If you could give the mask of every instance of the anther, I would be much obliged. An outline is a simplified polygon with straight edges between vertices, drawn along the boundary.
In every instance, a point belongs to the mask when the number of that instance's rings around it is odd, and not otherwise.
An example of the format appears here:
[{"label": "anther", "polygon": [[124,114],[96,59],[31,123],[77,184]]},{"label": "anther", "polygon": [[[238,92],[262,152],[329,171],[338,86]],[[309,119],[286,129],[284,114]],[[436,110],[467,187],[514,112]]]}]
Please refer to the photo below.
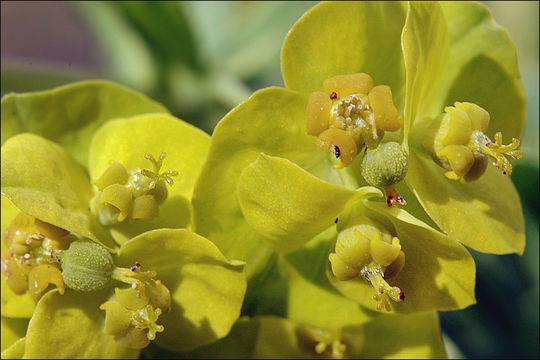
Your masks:
[{"label": "anther", "polygon": [[329,97],[331,98],[329,99],[333,99],[331,100],[337,99],[337,94],[336,92],[332,92]]},{"label": "anther", "polygon": [[332,150],[331,150],[334,154],[336,158],[339,158],[340,156],[340,148],[336,145],[332,145]]}]

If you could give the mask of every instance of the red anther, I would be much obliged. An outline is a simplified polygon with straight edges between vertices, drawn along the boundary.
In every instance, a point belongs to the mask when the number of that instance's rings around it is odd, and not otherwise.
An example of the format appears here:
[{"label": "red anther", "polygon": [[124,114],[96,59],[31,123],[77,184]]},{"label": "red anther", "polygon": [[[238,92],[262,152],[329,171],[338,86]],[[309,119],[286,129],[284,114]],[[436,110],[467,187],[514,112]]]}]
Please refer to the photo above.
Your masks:
[{"label": "red anther", "polygon": [[402,301],[406,300],[405,299],[405,295],[403,291],[401,289],[400,293],[400,296],[399,296]]},{"label": "red anther", "polygon": [[337,94],[336,92],[332,92],[329,96],[331,100],[337,99]]},{"label": "red anther", "polygon": [[134,266],[133,266],[129,269],[134,272],[135,272],[137,268]]},{"label": "red anther", "polygon": [[137,267],[141,267],[141,264],[138,262],[136,262],[135,265]]},{"label": "red anther", "polygon": [[488,147],[492,144],[489,142],[487,142],[486,145]]},{"label": "red anther", "polygon": [[503,175],[506,175],[507,174],[506,171],[503,171]]}]

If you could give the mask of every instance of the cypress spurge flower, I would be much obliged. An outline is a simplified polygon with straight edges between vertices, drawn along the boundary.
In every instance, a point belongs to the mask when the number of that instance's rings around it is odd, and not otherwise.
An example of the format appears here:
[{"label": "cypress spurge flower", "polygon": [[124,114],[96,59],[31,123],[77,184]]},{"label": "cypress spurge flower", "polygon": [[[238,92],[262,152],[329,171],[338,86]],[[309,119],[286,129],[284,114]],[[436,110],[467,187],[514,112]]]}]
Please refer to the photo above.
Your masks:
[{"label": "cypress spurge flower", "polygon": [[[152,113],[105,121],[90,134],[63,122],[87,120],[89,129],[102,119],[102,113],[91,109],[101,107],[104,111],[116,101],[116,107],[130,106],[130,101],[140,102],[142,97],[109,84],[92,82],[74,85],[42,93],[8,96],[3,101],[3,126],[16,129],[16,124],[32,125],[41,110],[44,118],[56,118],[59,125],[72,130],[67,134],[86,142],[86,150],[78,144],[69,146],[71,140],[61,139],[78,159],[76,160],[57,143],[35,134],[23,133],[11,137],[2,144],[2,319],[30,318],[24,337],[6,350],[8,356],[41,357],[102,357],[113,358],[138,357],[140,350],[153,341],[165,348],[177,351],[186,350],[212,342],[226,335],[239,315],[245,289],[243,263],[229,260],[208,240],[185,229],[190,223],[189,204],[194,183],[207,150],[209,137],[199,130],[165,113]],[[101,92],[112,89],[119,93],[120,97],[101,99]],[[85,108],[94,121],[72,115],[82,113]],[[53,105],[43,109],[36,106],[44,100]],[[57,289],[46,292],[52,283]]]},{"label": "cypress spurge flower", "polygon": [[[423,22],[403,45],[409,51],[411,41],[420,41],[429,33],[419,31],[433,22],[447,21],[438,4],[404,4],[391,2],[339,3],[330,2],[317,5],[303,16],[290,31],[283,46],[281,62],[285,88],[263,89],[229,113],[218,125],[213,134],[208,157],[194,192],[194,230],[214,241],[227,256],[247,260],[247,272],[250,284],[246,298],[248,303],[263,279],[275,277],[266,264],[269,257],[286,266],[276,273],[295,270],[308,282],[314,283],[320,292],[312,292],[309,301],[321,302],[337,290],[349,299],[368,308],[407,313],[418,311],[459,309],[474,303],[474,262],[464,247],[439,231],[403,183],[410,169],[408,138],[410,126],[403,109],[411,101],[405,92],[406,78],[411,76],[404,66],[401,34],[417,22]],[[296,321],[305,320],[304,310],[289,306],[286,315]],[[285,281],[289,294],[297,293],[298,283]],[[386,192],[385,203],[379,203],[375,198],[382,195],[380,188]],[[477,6],[463,4],[464,12],[476,10]],[[322,306],[330,313],[339,306]]]}]

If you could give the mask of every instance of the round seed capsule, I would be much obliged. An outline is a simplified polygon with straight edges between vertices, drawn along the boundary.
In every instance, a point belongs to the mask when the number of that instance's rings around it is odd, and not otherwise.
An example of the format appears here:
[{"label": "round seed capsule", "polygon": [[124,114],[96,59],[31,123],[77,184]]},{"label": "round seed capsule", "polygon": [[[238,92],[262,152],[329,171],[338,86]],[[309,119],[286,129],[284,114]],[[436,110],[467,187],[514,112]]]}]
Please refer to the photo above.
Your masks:
[{"label": "round seed capsule", "polygon": [[92,291],[104,288],[110,280],[114,269],[115,268],[111,254],[102,246],[90,240],[77,240],[71,244],[62,257],[62,274],[65,284],[70,288],[79,291]]},{"label": "round seed capsule", "polygon": [[381,143],[376,149],[368,149],[362,161],[361,168],[361,173],[364,178],[370,185],[378,187],[386,187],[397,183],[404,179],[408,170],[408,158],[407,154],[403,149],[401,145],[395,142]]}]

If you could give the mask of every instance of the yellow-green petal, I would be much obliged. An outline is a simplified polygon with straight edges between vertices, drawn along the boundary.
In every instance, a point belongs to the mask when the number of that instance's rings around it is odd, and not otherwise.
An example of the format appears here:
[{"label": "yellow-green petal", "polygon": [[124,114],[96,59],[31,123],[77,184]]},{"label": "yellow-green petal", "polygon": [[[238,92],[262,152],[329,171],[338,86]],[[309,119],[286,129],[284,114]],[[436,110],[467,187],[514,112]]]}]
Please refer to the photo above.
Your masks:
[{"label": "yellow-green petal", "polygon": [[336,75],[344,75],[358,73],[368,73],[373,79],[375,84],[383,84],[391,87],[394,101],[400,111],[403,107],[405,75],[402,55],[400,49],[400,37],[405,19],[406,8],[399,2],[323,2],[312,8],[293,26],[284,42],[281,55],[281,65],[284,82],[287,88],[307,94],[323,89],[323,81]]},{"label": "yellow-green petal", "polygon": [[436,312],[391,316],[382,316],[364,325],[365,342],[361,354],[362,358],[382,358],[405,359],[421,358],[426,359],[442,359],[447,357],[443,341],[442,340],[438,317]]},{"label": "yellow-green petal", "polygon": [[[399,274],[387,281],[392,286],[397,286],[405,293],[405,301],[392,304],[394,312],[406,314],[425,311],[461,309],[475,303],[474,289],[475,281],[475,266],[473,258],[463,246],[415,218],[404,210],[396,207],[388,208],[385,203],[365,202],[368,209],[372,210],[371,215],[376,213],[379,221],[392,224],[400,241],[402,250],[405,254],[405,265]],[[345,281],[336,280],[327,264],[327,273],[332,284],[344,295],[371,309],[376,309],[377,302],[373,300],[374,290],[372,286],[362,278]]]},{"label": "yellow-green petal", "polygon": [[312,174],[328,182],[353,188],[358,188],[348,169],[337,171],[333,169],[332,153],[322,151],[316,145],[316,138],[305,133],[305,113],[308,97],[292,91],[280,88],[268,88],[257,92],[222,119],[214,131],[210,144],[208,156],[195,187],[193,198],[193,216],[194,230],[214,242],[227,257],[246,261],[248,278],[262,270],[271,252],[271,246],[249,226],[243,217],[236,194],[237,183],[243,169],[256,159],[260,152],[289,159]]},{"label": "yellow-green petal", "polygon": [[107,298],[107,291],[89,292],[79,292],[67,289],[64,295],[60,295],[57,290],[50,291],[41,298],[37,305],[27,330],[24,358],[127,358],[136,359],[139,355],[139,350],[131,349],[118,345],[113,337],[104,333],[104,327],[105,313],[98,308]]},{"label": "yellow-green petal", "polygon": [[86,167],[88,160],[88,148],[94,132],[106,121],[115,118],[153,112],[168,113],[163,106],[141,94],[114,83],[96,80],[75,83],[44,91],[18,94],[12,93],[3,97],[1,103],[1,141],[2,145],[9,138],[19,133],[32,132],[58,143],[68,151],[79,163]]},{"label": "yellow-green petal", "polygon": [[92,195],[92,189],[84,169],[60,146],[48,140],[34,134],[24,133],[9,139],[1,148],[1,192],[6,196],[22,211],[41,220],[52,224],[81,236],[97,241],[110,248],[115,246],[112,240],[105,231],[90,214],[88,203]]},{"label": "yellow-green petal", "polygon": [[160,206],[160,216],[150,220],[140,220],[130,223],[122,223],[113,227],[115,239],[121,242],[146,231],[158,228],[184,228],[190,225],[190,203],[195,182],[198,177],[208,150],[209,136],[202,131],[170,115],[156,113],[115,120],[104,125],[96,132],[91,144],[89,162],[91,179],[98,179],[109,166],[111,160],[118,160],[129,172],[138,168],[153,170],[152,163],[145,159],[144,155],[150,152],[156,159],[162,151],[167,153],[160,171],[176,170],[178,173],[172,186],[166,185],[168,192],[167,200]]},{"label": "yellow-green petal", "polygon": [[331,225],[349,200],[356,197],[383,196],[378,189],[371,187],[363,187],[356,191],[335,185],[318,179],[287,159],[268,156],[262,152],[254,162],[245,168],[240,176],[237,187],[239,203],[246,221],[260,234],[269,240],[277,252],[288,252],[298,249],[306,242]]},{"label": "yellow-green petal", "polygon": [[165,330],[157,335],[155,342],[160,346],[173,351],[187,351],[199,346],[213,342],[226,335],[239,316],[246,287],[244,263],[227,259],[212,242],[194,233],[179,229],[161,229],[144,233],[130,240],[122,245],[115,260],[117,266],[130,267],[138,260],[144,271],[153,270],[157,272],[156,279],[161,281],[171,291],[171,311],[159,317],[158,323],[163,325]]},{"label": "yellow-green petal", "polygon": [[520,199],[516,190],[510,179],[489,165],[486,171],[478,180],[464,184],[454,180],[447,179],[444,175],[445,170],[435,164],[431,158],[412,150],[409,159],[409,170],[406,181],[426,211],[439,227],[451,237],[478,251],[497,254],[522,253],[525,245],[524,222]]},{"label": "yellow-green petal", "polygon": [[1,351],[3,351],[11,346],[17,341],[21,338],[25,336],[26,331],[28,324],[28,319],[9,318],[2,316],[1,319]]},{"label": "yellow-green petal", "polygon": [[22,337],[14,343],[8,348],[2,351],[1,356],[2,359],[22,359],[24,354],[26,339],[25,337]]},{"label": "yellow-green petal", "polygon": [[488,9],[483,4],[475,2],[440,2],[448,25],[448,35],[450,46],[447,69],[439,93],[430,114],[436,115],[446,106],[452,105],[456,101],[463,101],[475,103],[488,111],[491,119],[487,133],[490,137],[496,132],[501,131],[508,140],[513,137],[520,138],[523,134],[526,116],[525,96],[517,59],[516,49],[506,30],[496,23]]},{"label": "yellow-green petal", "polygon": [[402,42],[403,54],[406,70],[406,94],[404,116],[404,140],[407,145],[409,131],[413,123],[425,117],[436,96],[445,71],[449,50],[445,16],[440,5],[434,2],[409,2],[407,16],[402,35]]}]

